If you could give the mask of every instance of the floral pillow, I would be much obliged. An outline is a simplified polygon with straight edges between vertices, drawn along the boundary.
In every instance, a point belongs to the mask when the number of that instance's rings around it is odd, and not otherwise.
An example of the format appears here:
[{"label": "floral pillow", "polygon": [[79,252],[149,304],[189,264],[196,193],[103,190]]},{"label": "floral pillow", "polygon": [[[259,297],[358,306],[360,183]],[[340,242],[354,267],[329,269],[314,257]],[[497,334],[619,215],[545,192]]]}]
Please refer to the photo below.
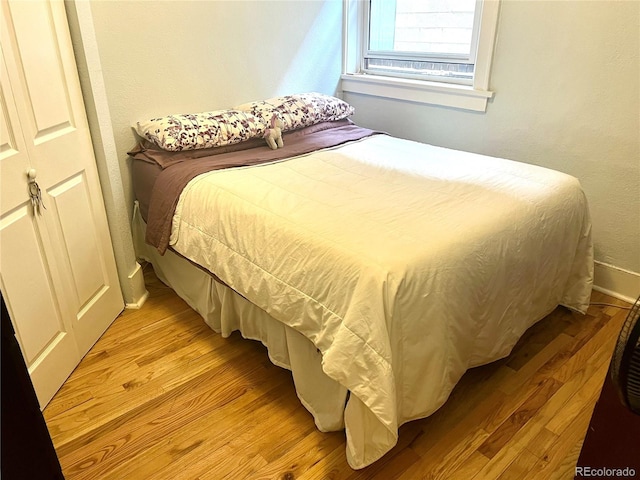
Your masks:
[{"label": "floral pillow", "polygon": [[178,114],[157,118],[142,122],[137,122],[135,128],[138,134],[164,150],[171,151],[194,150],[229,145],[241,142],[254,137],[261,137],[268,125],[262,119],[248,112],[237,110],[219,110],[215,111],[193,114]]},{"label": "floral pillow", "polygon": [[268,124],[274,114],[278,115],[284,124],[283,131],[288,131],[313,125],[322,122],[339,120],[354,114],[354,108],[343,100],[324,94],[312,92],[271,98],[266,100],[247,103],[236,107],[237,110],[245,111],[261,119]]}]

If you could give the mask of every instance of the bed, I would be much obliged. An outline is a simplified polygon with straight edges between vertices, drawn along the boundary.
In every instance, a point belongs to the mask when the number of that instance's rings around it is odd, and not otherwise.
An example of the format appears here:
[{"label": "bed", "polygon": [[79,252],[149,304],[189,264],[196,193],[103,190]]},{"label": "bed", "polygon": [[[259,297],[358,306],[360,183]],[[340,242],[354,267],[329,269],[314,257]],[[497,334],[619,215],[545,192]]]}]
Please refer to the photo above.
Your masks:
[{"label": "bed", "polygon": [[[426,145],[358,127],[347,118],[352,111],[345,107],[340,116],[316,114],[336,110],[303,97],[307,125],[285,121],[284,147],[272,150],[255,133],[220,146],[168,151],[158,142],[143,141],[132,153],[136,199],[134,237],[138,256],[152,263],[158,276],[199,312],[210,327],[226,337],[235,331],[266,344],[272,363],[291,370],[298,396],[321,431],[346,430],[346,459],[353,469],[363,468],[379,459],[397,443],[399,425],[428,416],[442,406],[465,370],[506,357],[525,330],[560,305],[584,313],[588,306],[593,278],[593,253],[588,205],[579,182],[571,176],[532,165]],[[269,99],[236,109],[263,117],[280,106],[286,121],[291,105]],[[137,132],[158,131],[157,125]]]}]

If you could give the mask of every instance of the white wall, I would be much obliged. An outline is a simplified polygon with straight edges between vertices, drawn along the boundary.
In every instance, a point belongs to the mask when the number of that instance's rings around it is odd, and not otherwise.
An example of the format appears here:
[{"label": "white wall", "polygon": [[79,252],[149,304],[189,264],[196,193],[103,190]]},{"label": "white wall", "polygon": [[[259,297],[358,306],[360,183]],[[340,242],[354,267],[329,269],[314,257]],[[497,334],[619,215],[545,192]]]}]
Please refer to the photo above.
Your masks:
[{"label": "white wall", "polygon": [[118,156],[122,162],[124,187],[128,205],[132,204],[126,152],[136,143],[130,126],[136,121],[173,113],[199,112],[231,107],[237,104],[281,94],[310,91],[334,94],[338,85],[341,65],[342,0],[318,1],[239,1],[103,0],[90,2]]},{"label": "white wall", "polygon": [[640,209],[640,2],[586,1],[536,1],[502,0],[490,87],[496,93],[485,114],[354,94],[345,94],[344,98],[356,107],[355,120],[362,125],[387,131],[395,135],[438,145],[518,160],[563,171],[579,178],[589,199],[593,220],[596,261],[622,268],[631,286],[627,296],[635,298],[640,291]]}]

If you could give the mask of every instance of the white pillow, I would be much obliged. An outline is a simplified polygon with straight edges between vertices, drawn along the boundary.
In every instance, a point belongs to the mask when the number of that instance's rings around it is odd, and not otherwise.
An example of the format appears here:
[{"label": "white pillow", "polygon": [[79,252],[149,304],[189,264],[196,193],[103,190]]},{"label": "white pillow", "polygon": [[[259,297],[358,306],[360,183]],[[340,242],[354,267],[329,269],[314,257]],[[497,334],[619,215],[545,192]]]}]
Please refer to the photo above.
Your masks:
[{"label": "white pillow", "polygon": [[237,110],[219,110],[194,114],[175,114],[136,123],[135,129],[140,136],[150,141],[164,150],[171,151],[191,150],[215,147],[238,143],[254,137],[261,137],[264,133],[268,123],[248,112]]},{"label": "white pillow", "polygon": [[354,114],[354,108],[346,102],[335,97],[314,92],[270,98],[266,100],[247,103],[234,108],[249,113],[259,118],[268,124],[274,114],[278,115],[284,124],[283,131],[287,131],[313,125],[322,122],[339,120]]}]

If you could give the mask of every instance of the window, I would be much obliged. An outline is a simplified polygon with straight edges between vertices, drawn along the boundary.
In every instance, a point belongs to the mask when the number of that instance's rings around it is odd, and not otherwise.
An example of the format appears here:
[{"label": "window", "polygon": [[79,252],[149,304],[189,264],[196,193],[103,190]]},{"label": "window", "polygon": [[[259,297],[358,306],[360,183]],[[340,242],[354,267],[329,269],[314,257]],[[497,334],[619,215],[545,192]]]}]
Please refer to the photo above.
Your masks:
[{"label": "window", "polygon": [[436,1],[396,0],[370,0],[368,11],[368,28],[364,29],[363,71],[376,74],[401,76],[470,84],[473,79],[473,74],[477,45],[479,14],[475,0],[440,0]]},{"label": "window", "polygon": [[498,14],[498,0],[345,0],[345,60],[342,90],[483,111],[492,93],[488,91],[489,72]]}]

